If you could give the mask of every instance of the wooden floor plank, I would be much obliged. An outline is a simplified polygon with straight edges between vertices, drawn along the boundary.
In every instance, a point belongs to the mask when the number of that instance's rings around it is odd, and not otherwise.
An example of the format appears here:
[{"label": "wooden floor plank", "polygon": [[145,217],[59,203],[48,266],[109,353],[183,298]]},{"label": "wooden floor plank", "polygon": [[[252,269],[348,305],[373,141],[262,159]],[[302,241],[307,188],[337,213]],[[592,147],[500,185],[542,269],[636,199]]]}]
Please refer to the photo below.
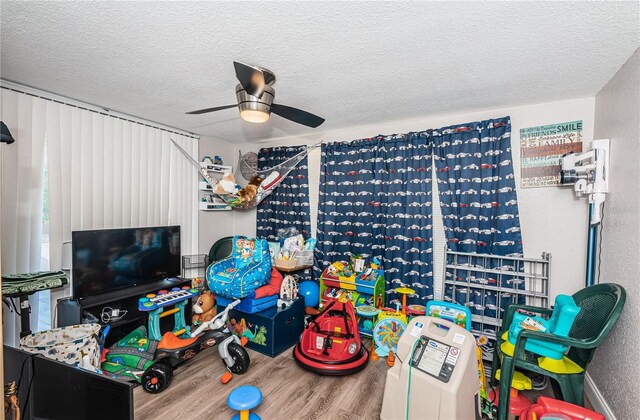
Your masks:
[{"label": "wooden floor plank", "polygon": [[245,375],[236,375],[228,385],[222,385],[219,380],[225,370],[216,347],[201,352],[191,361],[177,368],[171,386],[165,391],[156,395],[147,393],[139,386],[134,391],[135,418],[139,420],[176,419],[230,419],[234,413],[226,404],[227,396],[235,387],[246,384],[257,386],[263,394],[263,403],[254,411],[265,420],[274,419],[301,419],[316,420],[332,418],[336,419],[378,419],[381,407],[387,367],[383,359],[377,362],[370,362],[362,372],[342,377],[331,377],[314,374],[299,367],[294,360],[289,349],[274,359],[248,349],[252,364]]}]

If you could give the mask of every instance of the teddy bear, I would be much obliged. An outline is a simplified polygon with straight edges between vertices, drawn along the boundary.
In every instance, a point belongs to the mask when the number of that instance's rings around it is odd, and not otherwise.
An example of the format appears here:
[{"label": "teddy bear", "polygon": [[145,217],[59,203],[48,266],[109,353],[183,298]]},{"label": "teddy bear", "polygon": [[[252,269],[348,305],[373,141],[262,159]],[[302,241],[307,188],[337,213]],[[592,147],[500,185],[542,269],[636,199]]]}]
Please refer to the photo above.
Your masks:
[{"label": "teddy bear", "polygon": [[209,321],[215,317],[216,313],[215,297],[211,291],[203,291],[198,298],[196,302],[192,306],[193,315],[192,318],[192,324],[195,325],[204,323]]},{"label": "teddy bear", "polygon": [[248,203],[256,196],[258,189],[261,184],[263,180],[261,177],[256,175],[252,177],[248,184],[238,192],[238,195],[243,202]]}]

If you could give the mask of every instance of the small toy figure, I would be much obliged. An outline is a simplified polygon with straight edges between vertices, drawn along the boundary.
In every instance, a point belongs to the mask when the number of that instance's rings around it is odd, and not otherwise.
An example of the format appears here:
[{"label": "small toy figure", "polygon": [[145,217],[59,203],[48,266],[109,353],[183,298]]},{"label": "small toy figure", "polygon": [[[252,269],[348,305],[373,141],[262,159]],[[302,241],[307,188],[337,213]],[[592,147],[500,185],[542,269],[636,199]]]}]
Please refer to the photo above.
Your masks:
[{"label": "small toy figure", "polygon": [[362,272],[364,270],[365,262],[361,255],[352,255],[350,259],[350,266],[353,272],[358,273]]},{"label": "small toy figure", "polygon": [[203,323],[209,321],[215,317],[216,313],[215,296],[209,291],[204,291],[199,295],[197,302],[192,305],[192,310],[194,314],[192,317],[192,322],[194,325]]},{"label": "small toy figure", "polygon": [[262,326],[260,326],[251,341],[259,345],[266,345],[266,335],[267,331],[266,327]]}]

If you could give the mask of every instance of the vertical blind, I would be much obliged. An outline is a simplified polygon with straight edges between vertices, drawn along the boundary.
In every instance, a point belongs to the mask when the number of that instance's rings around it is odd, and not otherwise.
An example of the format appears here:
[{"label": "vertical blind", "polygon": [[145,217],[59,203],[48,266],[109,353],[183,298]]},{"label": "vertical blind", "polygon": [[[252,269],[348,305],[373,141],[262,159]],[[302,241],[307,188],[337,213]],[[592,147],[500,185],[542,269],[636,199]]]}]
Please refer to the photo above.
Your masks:
[{"label": "vertical blind", "polygon": [[197,142],[187,136],[175,134],[156,128],[49,101],[47,105],[47,137],[49,176],[49,196],[51,255],[51,268],[60,267],[60,243],[70,240],[72,230],[149,226],[175,224],[181,225],[182,254],[191,253],[197,249],[197,189],[198,173],[170,142],[171,137],[197,160]]},{"label": "vertical blind", "polygon": [[[7,274],[29,272],[40,270],[42,263],[42,234],[44,173],[43,168],[45,149],[45,126],[43,116],[46,111],[46,101],[31,97],[1,90],[0,118],[7,126],[16,142],[10,145],[0,144],[0,193],[0,239],[2,272]],[[3,334],[4,342],[9,345],[16,345],[20,328],[20,318],[3,304]],[[30,296],[29,301],[32,309],[31,322],[31,330],[37,327],[38,296]]]},{"label": "vertical blind", "polygon": [[[2,270],[8,273],[40,270],[40,243],[42,232],[43,169],[45,152],[47,156],[49,191],[50,267],[54,270],[61,269],[62,243],[70,240],[72,230],[168,225],[181,225],[182,254],[197,252],[198,240],[198,174],[170,141],[171,137],[197,160],[198,143],[194,137],[150,125],[4,88],[0,89],[2,99],[2,116],[17,142],[9,147],[2,146]],[[51,295],[56,299],[60,292]]]}]

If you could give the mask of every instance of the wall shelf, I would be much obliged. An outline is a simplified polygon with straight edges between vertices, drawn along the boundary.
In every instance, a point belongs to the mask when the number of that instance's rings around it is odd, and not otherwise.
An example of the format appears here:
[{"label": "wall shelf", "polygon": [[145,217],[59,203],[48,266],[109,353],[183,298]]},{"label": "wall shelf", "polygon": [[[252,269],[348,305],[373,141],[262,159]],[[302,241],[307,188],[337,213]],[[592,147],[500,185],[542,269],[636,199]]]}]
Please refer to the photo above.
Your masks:
[{"label": "wall shelf", "polygon": [[199,202],[199,207],[201,211],[229,211],[233,209],[230,206],[222,204],[213,203],[207,202]]},{"label": "wall shelf", "polygon": [[214,190],[213,189],[206,181],[199,181],[199,190],[202,191],[206,191],[210,192]]},{"label": "wall shelf", "polygon": [[232,166],[219,165],[211,164],[204,162],[200,162],[200,166],[210,172],[216,173],[233,172],[232,167]]},{"label": "wall shelf", "polygon": [[[213,187],[203,180],[198,180],[198,190],[202,193],[208,193],[199,196],[199,211],[229,211],[233,209],[213,193]],[[212,176],[216,182],[220,180],[222,174],[226,172],[233,172],[233,166],[217,165],[204,162],[200,162],[200,167],[205,168],[208,172],[219,175],[217,176]]]}]

